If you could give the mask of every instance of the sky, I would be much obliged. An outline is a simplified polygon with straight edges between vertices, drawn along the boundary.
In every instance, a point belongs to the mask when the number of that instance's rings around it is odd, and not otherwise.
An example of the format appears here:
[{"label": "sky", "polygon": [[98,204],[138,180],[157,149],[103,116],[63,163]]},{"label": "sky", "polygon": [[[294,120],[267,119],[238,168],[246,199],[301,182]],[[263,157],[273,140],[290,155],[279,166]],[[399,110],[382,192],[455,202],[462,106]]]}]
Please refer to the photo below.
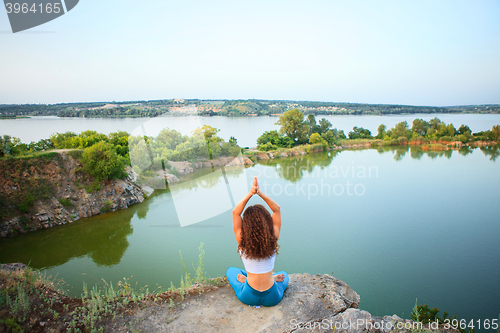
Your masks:
[{"label": "sky", "polygon": [[277,0],[181,1],[82,0],[71,11],[53,21],[13,35],[5,9],[0,8],[0,104],[50,103],[143,100],[180,98],[215,99],[268,99],[443,106],[479,104],[500,104],[500,0],[338,1],[333,0],[283,1]]}]

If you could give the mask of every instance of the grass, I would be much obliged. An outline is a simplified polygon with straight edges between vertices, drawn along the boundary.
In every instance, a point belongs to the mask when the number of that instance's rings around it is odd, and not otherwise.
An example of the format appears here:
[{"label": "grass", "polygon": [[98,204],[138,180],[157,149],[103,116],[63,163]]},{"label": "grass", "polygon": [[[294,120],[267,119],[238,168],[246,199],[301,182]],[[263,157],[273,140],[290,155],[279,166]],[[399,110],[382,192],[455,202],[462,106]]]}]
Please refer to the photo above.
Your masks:
[{"label": "grass", "polygon": [[101,207],[101,212],[105,213],[110,212],[112,208],[112,204],[111,201],[107,200],[104,203],[102,209]]},{"label": "grass", "polygon": [[73,206],[73,204],[69,199],[65,198],[61,198],[60,200],[59,198],[59,202],[65,207]]},{"label": "grass", "polygon": [[211,286],[221,286],[228,282],[225,278],[208,279],[204,270],[204,256],[203,243],[200,243],[197,267],[193,263],[194,273],[193,279],[181,256],[181,260],[186,274],[181,279],[180,287],[176,288],[172,282],[170,288],[164,292],[160,286],[156,291],[150,292],[147,286],[139,289],[134,288],[128,279],[124,278],[114,286],[112,282],[103,281],[102,286],[94,285],[91,289],[84,283],[82,296],[78,298],[68,297],[62,289],[63,281],[47,277],[38,271],[30,268],[19,271],[0,270],[0,312],[3,316],[0,320],[0,331],[15,332],[31,331],[40,329],[40,323],[44,322],[44,330],[51,331],[90,332],[103,332],[103,326],[107,321],[115,319],[122,314],[129,313],[137,308],[144,308],[151,303],[165,303],[169,309],[175,309],[176,302],[182,300],[188,295],[192,295],[209,290]]}]

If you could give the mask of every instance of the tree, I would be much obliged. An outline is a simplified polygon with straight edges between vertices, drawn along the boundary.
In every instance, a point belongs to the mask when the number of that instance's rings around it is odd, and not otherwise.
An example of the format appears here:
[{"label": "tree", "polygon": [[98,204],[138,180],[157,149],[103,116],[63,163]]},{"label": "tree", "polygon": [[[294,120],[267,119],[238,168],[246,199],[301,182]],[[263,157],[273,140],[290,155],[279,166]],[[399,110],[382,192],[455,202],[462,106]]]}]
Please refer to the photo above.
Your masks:
[{"label": "tree", "polygon": [[12,146],[12,138],[8,135],[3,135],[3,137],[0,137],[0,156],[9,155],[11,154]]},{"label": "tree", "polygon": [[349,139],[368,139],[372,138],[371,133],[368,129],[365,129],[361,127],[358,127],[354,126],[352,131],[348,133]]},{"label": "tree", "polygon": [[295,108],[285,112],[284,114],[280,116],[276,124],[281,126],[279,133],[283,134],[292,139],[294,143],[301,143],[307,141],[308,125],[304,123],[304,115],[299,109]]},{"label": "tree", "polygon": [[235,137],[231,136],[228,142],[232,144],[237,145],[237,139]]},{"label": "tree", "polygon": [[435,117],[429,121],[430,128],[432,128],[436,130],[436,132],[439,128],[439,125],[442,124],[444,124],[439,118]]},{"label": "tree", "polygon": [[216,128],[214,128],[208,125],[203,125],[202,127],[195,130],[194,129],[193,134],[196,136],[204,135],[203,136],[207,142],[222,142],[225,141],[221,138],[216,136],[216,135],[220,130]]},{"label": "tree", "polygon": [[383,139],[385,137],[386,133],[386,125],[382,124],[378,127],[377,131],[377,135],[376,138],[379,139]]},{"label": "tree", "polygon": [[332,130],[329,130],[324,133],[321,134],[321,137],[330,145],[334,145],[336,140],[336,138]]},{"label": "tree", "polygon": [[69,132],[61,133],[57,133],[50,136],[50,140],[54,143],[55,148],[59,149],[64,148],[76,148],[75,144],[71,139],[77,136],[77,134],[73,132],[67,131]]},{"label": "tree", "polygon": [[412,133],[407,122],[403,121],[395,125],[391,130],[391,137],[397,139],[401,137],[405,137],[410,140]]},{"label": "tree", "polygon": [[429,122],[425,121],[421,119],[418,118],[413,120],[411,131],[421,136],[425,136],[430,126]]},{"label": "tree", "polygon": [[500,125],[497,125],[493,126],[491,131],[493,135],[493,139],[496,141],[500,140]]},{"label": "tree", "polygon": [[124,163],[112,148],[110,144],[105,142],[101,141],[85,149],[82,155],[81,159],[84,170],[89,174],[93,176],[99,181],[104,180],[123,177],[124,173]]},{"label": "tree", "polygon": [[320,127],[316,124],[316,120],[314,114],[309,114],[305,123],[308,127],[308,132],[309,136],[314,133],[318,133],[320,129]]},{"label": "tree", "polygon": [[461,135],[466,135],[467,132],[470,137],[471,133],[472,133],[470,128],[469,127],[469,126],[463,124],[459,127],[458,132]]},{"label": "tree", "polygon": [[319,133],[321,134],[325,133],[331,129],[332,125],[327,119],[323,118],[319,120]]}]

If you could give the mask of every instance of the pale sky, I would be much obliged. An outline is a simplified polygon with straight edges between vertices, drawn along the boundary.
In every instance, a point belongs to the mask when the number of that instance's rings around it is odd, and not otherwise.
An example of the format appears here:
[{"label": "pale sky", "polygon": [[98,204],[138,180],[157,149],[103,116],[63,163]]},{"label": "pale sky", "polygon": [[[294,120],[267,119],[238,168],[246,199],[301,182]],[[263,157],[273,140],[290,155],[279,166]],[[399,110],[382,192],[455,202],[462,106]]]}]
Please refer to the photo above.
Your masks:
[{"label": "pale sky", "polygon": [[81,0],[74,9],[53,21],[20,33],[12,34],[5,9],[0,9],[0,103],[45,103],[143,100],[181,98],[220,99],[278,99],[443,106],[471,104],[500,104],[500,1],[496,0],[340,1],[329,0],[287,1],[260,0],[202,1],[189,0],[179,1]]}]

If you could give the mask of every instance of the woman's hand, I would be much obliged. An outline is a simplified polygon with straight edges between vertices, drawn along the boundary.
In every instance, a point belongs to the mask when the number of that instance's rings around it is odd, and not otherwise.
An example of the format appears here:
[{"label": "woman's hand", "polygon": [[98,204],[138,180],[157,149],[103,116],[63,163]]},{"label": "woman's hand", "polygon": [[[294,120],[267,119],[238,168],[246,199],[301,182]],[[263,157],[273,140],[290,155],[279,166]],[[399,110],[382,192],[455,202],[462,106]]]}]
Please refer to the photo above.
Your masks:
[{"label": "woman's hand", "polygon": [[261,193],[260,190],[257,179],[257,177],[254,177],[252,187],[250,191],[253,194],[259,194]]}]

